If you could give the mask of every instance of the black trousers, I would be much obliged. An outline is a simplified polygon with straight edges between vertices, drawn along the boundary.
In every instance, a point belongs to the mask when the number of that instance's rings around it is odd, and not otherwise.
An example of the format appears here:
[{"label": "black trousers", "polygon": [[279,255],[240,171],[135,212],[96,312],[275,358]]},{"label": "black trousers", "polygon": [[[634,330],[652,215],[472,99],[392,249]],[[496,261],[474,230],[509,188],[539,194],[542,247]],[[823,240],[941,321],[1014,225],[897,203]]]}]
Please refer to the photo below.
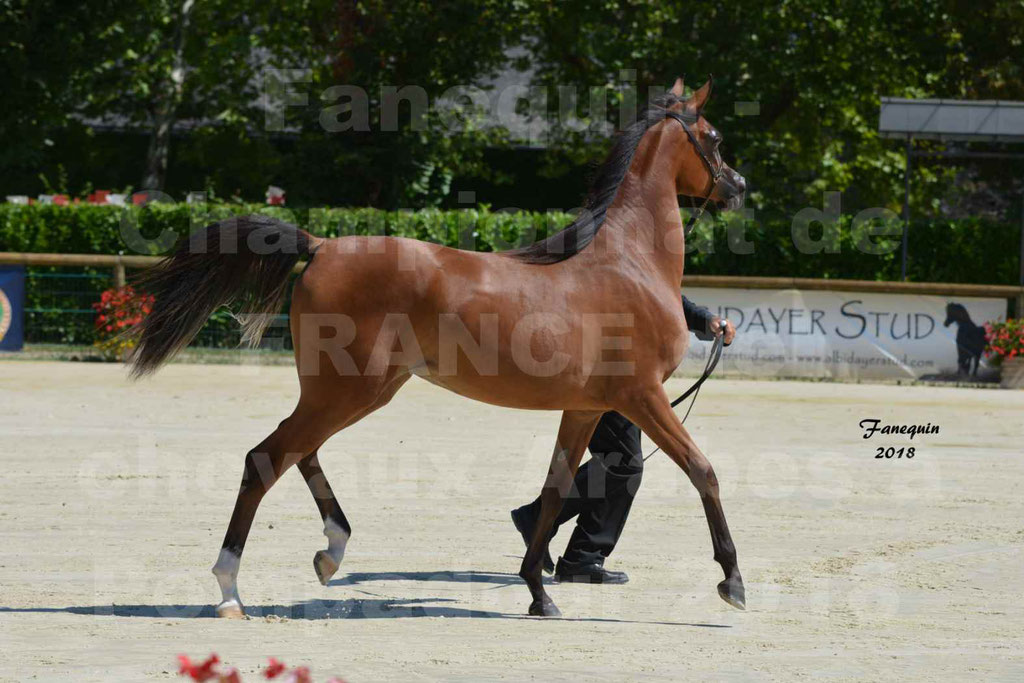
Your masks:
[{"label": "black trousers", "polygon": [[[556,519],[552,534],[564,523],[576,517],[576,526],[561,559],[569,563],[603,563],[613,550],[621,534],[642,478],[643,466],[639,428],[617,412],[609,412],[603,415],[589,444],[591,459],[581,466],[562,510]],[[541,503],[539,496],[530,506],[533,518],[539,518]]]}]

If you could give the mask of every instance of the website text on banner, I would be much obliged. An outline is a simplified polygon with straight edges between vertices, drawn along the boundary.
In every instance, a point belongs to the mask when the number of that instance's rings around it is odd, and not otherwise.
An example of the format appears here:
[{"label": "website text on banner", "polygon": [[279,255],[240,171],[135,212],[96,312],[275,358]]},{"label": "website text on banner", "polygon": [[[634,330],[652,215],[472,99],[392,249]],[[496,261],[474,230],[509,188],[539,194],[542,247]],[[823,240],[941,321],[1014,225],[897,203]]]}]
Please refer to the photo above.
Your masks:
[{"label": "website text on banner", "polygon": [[[999,298],[949,297],[877,293],[684,287],[683,292],[689,299],[734,322],[738,331],[736,340],[723,355],[719,371],[743,376],[860,379],[936,379],[957,377],[965,360],[972,376],[978,358],[978,379],[991,377],[995,371],[987,366],[982,351],[984,346],[983,323],[1006,319],[1006,300]],[[681,370],[685,373],[699,372],[708,345],[692,343]]]}]

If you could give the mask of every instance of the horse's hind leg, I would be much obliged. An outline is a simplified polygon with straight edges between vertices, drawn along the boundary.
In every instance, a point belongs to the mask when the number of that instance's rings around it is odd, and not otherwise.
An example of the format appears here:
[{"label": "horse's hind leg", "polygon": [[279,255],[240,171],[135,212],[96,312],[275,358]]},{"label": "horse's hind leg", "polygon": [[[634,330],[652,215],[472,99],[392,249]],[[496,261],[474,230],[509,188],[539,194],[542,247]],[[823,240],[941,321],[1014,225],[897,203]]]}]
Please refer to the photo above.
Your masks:
[{"label": "horse's hind leg", "polygon": [[314,569],[321,584],[326,585],[339,567],[344,555],[346,545],[351,535],[351,527],[338,502],[318,460],[318,454],[314,451],[311,455],[298,463],[298,468],[306,482],[319,510],[324,523],[324,534],[328,540],[328,548],[317,552],[314,557]]},{"label": "horse's hind leg", "polygon": [[[348,382],[325,376],[321,384],[304,391],[305,400],[301,400],[293,415],[280,424],[277,430],[246,456],[242,484],[217,563],[213,569],[222,590],[222,600],[217,609],[218,616],[243,617],[244,611],[237,590],[237,575],[242,552],[257,509],[264,495],[288,468],[315,455],[322,443],[335,433],[359,420],[388,402],[409,377],[393,369],[387,377],[368,381],[358,378]],[[334,550],[340,560],[339,546],[342,536],[327,534],[331,542],[326,554],[331,557]],[[337,507],[337,521],[345,519],[340,510],[331,493],[327,509],[334,520],[333,507]],[[315,477],[311,471],[311,489],[326,479]],[[344,529],[348,524],[338,524]]]},{"label": "horse's hind leg", "polygon": [[726,578],[717,586],[720,597],[734,607],[745,610],[745,592],[743,582],[738,568],[737,555],[720,500],[718,480],[710,463],[678,420],[661,385],[657,385],[640,395],[630,404],[615,408],[634,422],[685,472],[700,495],[711,534],[715,560],[721,565]]},{"label": "horse's hind leg", "polygon": [[[318,579],[322,585],[326,585],[339,568],[352,530],[319,463],[318,453],[315,451],[298,463],[298,467],[306,482],[324,521],[324,534],[328,540],[328,549],[315,552],[313,563]],[[387,404],[411,375],[393,368],[381,384],[360,384],[358,392],[355,386],[348,387],[352,393],[373,397],[370,401],[349,410],[343,422],[337,426],[338,432]]]},{"label": "horse's hind leg", "polygon": [[242,480],[233,513],[216,563],[212,570],[221,588],[222,599],[217,608],[217,616],[238,618],[245,615],[237,590],[237,577],[241,556],[256,512],[265,494],[287,469],[315,450],[333,431],[312,410],[303,410],[301,404],[294,413],[282,422],[274,432],[246,455]]},{"label": "horse's hind leg", "polygon": [[541,511],[532,539],[522,562],[519,574],[526,582],[533,599],[528,614],[536,616],[559,616],[560,612],[544,590],[542,580],[542,562],[551,528],[570,490],[583,454],[602,415],[598,412],[566,411],[563,415],[549,471],[541,495]]}]

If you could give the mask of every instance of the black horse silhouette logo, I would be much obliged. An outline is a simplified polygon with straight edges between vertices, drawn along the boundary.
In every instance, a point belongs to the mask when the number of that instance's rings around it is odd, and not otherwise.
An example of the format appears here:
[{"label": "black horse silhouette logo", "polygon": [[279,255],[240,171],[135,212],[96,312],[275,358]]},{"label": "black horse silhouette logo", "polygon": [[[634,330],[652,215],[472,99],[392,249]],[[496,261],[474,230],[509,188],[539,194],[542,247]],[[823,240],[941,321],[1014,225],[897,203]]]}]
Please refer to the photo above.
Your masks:
[{"label": "black horse silhouette logo", "polygon": [[[961,376],[977,376],[981,355],[987,344],[984,328],[973,323],[966,308],[962,304],[950,302],[946,308],[946,318],[944,326],[949,327],[952,323],[956,323],[958,327],[956,338],[958,357],[958,371]],[[973,372],[970,368],[973,359]]]}]

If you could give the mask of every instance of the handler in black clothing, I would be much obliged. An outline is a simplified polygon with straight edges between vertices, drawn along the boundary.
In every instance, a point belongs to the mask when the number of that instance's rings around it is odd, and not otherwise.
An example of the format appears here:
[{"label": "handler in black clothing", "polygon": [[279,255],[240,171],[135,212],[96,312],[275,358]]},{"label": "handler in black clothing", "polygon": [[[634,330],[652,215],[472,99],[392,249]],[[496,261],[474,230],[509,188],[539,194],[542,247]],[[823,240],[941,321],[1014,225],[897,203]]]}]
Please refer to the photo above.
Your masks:
[{"label": "handler in black clothing", "polygon": [[[605,569],[603,564],[614,548],[620,536],[642,478],[643,464],[639,428],[619,413],[613,411],[603,414],[589,444],[592,459],[580,467],[575,478],[573,488],[554,524],[552,536],[562,524],[577,516],[576,527],[556,568],[548,553],[544,559],[544,570],[550,573],[554,569],[556,580],[563,582],[624,583],[629,579],[625,573]],[[729,345],[735,335],[734,325],[683,297],[684,315],[689,328],[700,340],[709,341],[719,334],[725,334],[724,344]],[[511,511],[513,522],[528,546],[541,509],[541,500],[539,496],[534,502]],[[599,460],[598,466],[591,467],[594,459]]]}]

